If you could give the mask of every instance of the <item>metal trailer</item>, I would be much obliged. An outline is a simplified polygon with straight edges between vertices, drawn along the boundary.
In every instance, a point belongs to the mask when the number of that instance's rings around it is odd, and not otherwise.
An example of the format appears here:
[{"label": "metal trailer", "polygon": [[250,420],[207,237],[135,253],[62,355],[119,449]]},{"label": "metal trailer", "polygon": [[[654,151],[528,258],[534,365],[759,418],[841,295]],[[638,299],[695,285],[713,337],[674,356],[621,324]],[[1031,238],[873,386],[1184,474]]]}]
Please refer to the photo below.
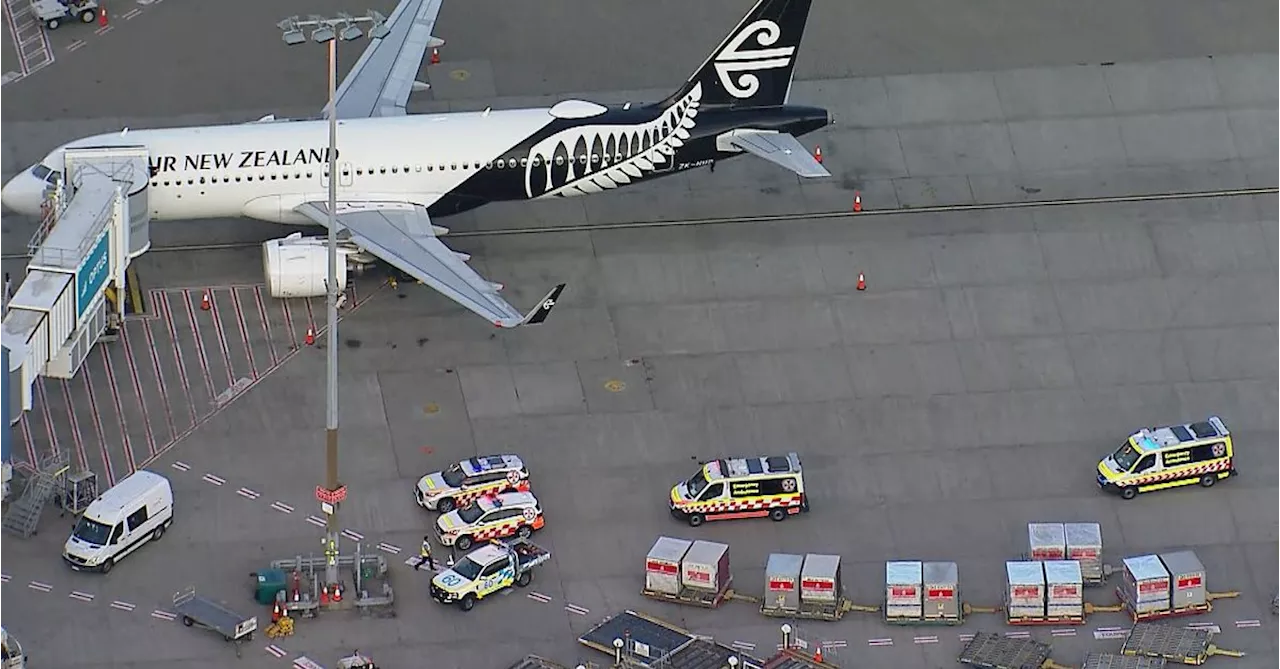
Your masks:
[{"label": "metal trailer", "polygon": [[1097,652],[1090,652],[1086,656],[1081,669],[1166,669],[1167,661],[1162,658],[1139,657]]},{"label": "metal trailer", "polygon": [[763,669],[765,662],[740,651],[699,636],[665,621],[634,611],[627,610],[604,620],[581,636],[579,643],[612,656],[615,667],[628,667],[662,669],[722,669],[729,665],[729,657],[738,658],[740,669]]},{"label": "metal trailer", "polygon": [[55,30],[65,21],[69,18],[74,17],[87,24],[93,23],[98,18],[99,4],[98,0],[31,0],[30,6],[32,14],[43,23],[48,30]]},{"label": "metal trailer", "polygon": [[190,587],[175,594],[173,598],[173,608],[181,617],[182,623],[187,627],[196,626],[218,632],[228,641],[234,643],[237,657],[241,656],[241,644],[252,640],[254,632],[257,628],[257,616],[246,617],[231,610],[219,602],[197,595],[194,587]]},{"label": "metal trailer", "polygon": [[818,662],[811,654],[792,648],[782,650],[764,662],[763,669],[824,669],[836,666],[825,661]]},{"label": "metal trailer", "polygon": [[1139,622],[1130,630],[1120,651],[1122,655],[1164,659],[1170,662],[1196,666],[1204,664],[1209,657],[1217,655],[1233,657],[1244,657],[1243,653],[1219,648],[1211,642],[1214,635],[1210,630],[1188,628],[1162,624]]},{"label": "metal trailer", "polygon": [[1052,665],[1049,660],[1050,645],[1029,639],[1017,639],[1005,637],[1001,634],[978,632],[961,652],[957,659],[959,663],[986,669],[1039,669]]},{"label": "metal trailer", "polygon": [[522,658],[506,669],[568,669],[566,666],[552,661],[537,655],[531,654]]}]

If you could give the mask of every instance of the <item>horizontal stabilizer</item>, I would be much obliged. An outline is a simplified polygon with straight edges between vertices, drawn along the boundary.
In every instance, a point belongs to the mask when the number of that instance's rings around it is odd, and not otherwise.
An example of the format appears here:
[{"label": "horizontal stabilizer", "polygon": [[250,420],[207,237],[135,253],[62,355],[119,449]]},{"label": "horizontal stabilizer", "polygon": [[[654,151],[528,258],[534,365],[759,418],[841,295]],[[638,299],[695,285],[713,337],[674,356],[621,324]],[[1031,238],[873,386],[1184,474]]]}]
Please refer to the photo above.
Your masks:
[{"label": "horizontal stabilizer", "polygon": [[723,134],[717,137],[717,146],[723,150],[726,145],[734,149],[750,153],[794,172],[802,177],[808,178],[831,177],[830,173],[790,134],[773,131],[739,128]]}]

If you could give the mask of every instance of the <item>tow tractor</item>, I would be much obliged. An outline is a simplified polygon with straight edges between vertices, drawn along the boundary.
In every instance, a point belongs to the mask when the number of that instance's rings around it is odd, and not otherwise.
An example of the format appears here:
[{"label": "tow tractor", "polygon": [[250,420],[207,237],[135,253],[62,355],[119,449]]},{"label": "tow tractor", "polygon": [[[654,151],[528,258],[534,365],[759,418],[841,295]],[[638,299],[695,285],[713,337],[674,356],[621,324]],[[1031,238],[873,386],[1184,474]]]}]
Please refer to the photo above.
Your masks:
[{"label": "tow tractor", "polygon": [[92,23],[97,19],[99,10],[99,0],[30,0],[31,11],[45,26],[49,30],[56,30],[68,17],[76,17],[82,22],[87,24]]},{"label": "tow tractor", "polygon": [[532,569],[550,560],[551,552],[526,540],[519,539],[511,542],[493,541],[472,551],[448,569],[435,576],[430,587],[431,596],[442,604],[456,604],[464,611],[470,611],[478,600],[505,590],[513,586],[526,587],[532,580]]}]

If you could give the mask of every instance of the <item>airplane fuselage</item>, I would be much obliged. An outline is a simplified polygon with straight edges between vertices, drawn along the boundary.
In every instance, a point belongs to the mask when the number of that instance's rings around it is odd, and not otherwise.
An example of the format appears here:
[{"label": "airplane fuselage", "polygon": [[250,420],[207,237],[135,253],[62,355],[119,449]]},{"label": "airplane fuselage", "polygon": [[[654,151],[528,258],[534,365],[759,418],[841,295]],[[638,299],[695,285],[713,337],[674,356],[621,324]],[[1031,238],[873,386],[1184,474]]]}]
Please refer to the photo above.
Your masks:
[{"label": "airplane fuselage", "polygon": [[[599,192],[697,167],[738,154],[716,140],[719,135],[737,128],[776,130],[798,136],[829,124],[826,110],[799,106],[755,108],[700,107],[692,94],[663,108],[654,106],[610,107],[574,100],[544,108],[339,120],[337,131],[337,196],[340,201],[400,201],[424,205],[433,217],[443,217],[496,201],[566,197]],[[310,225],[311,221],[293,211],[299,204],[328,198],[328,122],[324,120],[285,120],[231,125],[131,131],[84,138],[67,147],[145,146],[150,154],[151,172],[149,200],[153,220],[180,220],[242,216],[277,223]],[[57,150],[45,162],[51,166],[62,164]]]}]

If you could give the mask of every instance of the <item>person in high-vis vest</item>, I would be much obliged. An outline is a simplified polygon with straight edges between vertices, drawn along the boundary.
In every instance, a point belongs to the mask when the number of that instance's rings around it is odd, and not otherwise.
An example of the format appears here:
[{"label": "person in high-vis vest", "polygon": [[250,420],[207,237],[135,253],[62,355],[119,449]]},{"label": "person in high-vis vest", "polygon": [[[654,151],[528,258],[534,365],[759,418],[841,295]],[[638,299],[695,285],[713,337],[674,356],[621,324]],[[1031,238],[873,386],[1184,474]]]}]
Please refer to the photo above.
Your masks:
[{"label": "person in high-vis vest", "polygon": [[417,572],[425,563],[432,571],[436,570],[431,551],[430,536],[424,536],[420,549],[420,559],[414,568]]}]

